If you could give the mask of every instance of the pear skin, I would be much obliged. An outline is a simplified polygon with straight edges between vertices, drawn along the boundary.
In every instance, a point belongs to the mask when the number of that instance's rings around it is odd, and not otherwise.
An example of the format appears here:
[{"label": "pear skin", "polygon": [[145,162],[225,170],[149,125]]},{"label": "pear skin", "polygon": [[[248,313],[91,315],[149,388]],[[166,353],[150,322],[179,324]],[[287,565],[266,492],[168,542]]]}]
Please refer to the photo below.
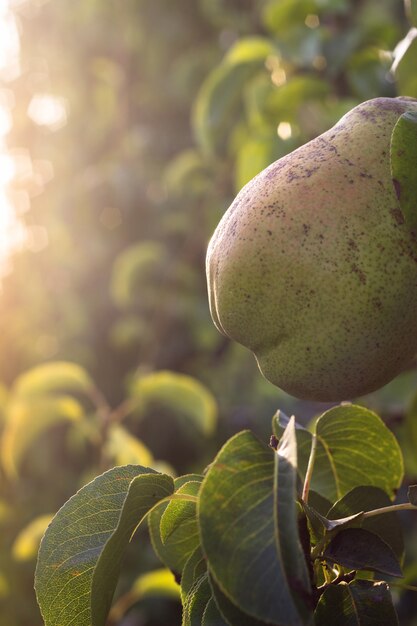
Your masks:
[{"label": "pear skin", "polygon": [[393,127],[404,111],[417,111],[417,101],[405,98],[377,98],[361,104],[345,115],[333,128],[269,166],[243,188],[221,220],[209,244],[207,255],[207,271],[210,309],[214,322],[220,331],[253,351],[263,375],[278,387],[299,398],[322,401],[339,401],[363,395],[386,384],[411,362],[417,351],[417,236],[405,222],[390,171],[390,143]]}]

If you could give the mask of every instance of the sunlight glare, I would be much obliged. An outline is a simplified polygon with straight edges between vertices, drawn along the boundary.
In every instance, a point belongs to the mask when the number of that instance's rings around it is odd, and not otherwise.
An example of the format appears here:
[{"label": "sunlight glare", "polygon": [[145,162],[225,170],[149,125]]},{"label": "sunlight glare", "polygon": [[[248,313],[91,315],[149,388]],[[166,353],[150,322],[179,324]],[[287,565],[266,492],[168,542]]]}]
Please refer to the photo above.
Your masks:
[{"label": "sunlight glare", "polygon": [[[13,196],[11,185],[15,180],[21,168],[21,162],[11,152],[8,148],[6,138],[12,127],[11,109],[13,105],[13,99],[9,90],[1,87],[0,92],[0,278],[10,271],[10,259],[12,252],[23,247],[26,237],[26,230],[23,224],[16,215],[16,209],[12,200]],[[15,17],[11,11],[11,0],[0,0],[0,81],[6,82],[18,77],[20,72],[20,44],[18,24]]]},{"label": "sunlight glare", "polygon": [[67,120],[67,107],[65,99],[61,97],[57,97],[50,94],[35,94],[32,98],[29,104],[27,113],[30,119],[40,126],[46,126],[53,130],[57,130],[66,124]]}]

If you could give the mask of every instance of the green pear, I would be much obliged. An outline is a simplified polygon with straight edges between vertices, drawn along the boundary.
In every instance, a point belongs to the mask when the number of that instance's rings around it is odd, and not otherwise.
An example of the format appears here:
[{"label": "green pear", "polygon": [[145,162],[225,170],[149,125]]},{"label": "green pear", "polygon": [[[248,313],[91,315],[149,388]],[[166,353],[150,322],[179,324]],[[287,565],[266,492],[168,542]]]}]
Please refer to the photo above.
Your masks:
[{"label": "green pear", "polygon": [[338,401],[363,395],[384,385],[410,364],[417,351],[417,243],[415,234],[405,221],[398,199],[399,189],[391,177],[390,160],[391,133],[399,117],[407,111],[417,112],[417,101],[406,98],[377,98],[361,104],[345,115],[333,128],[269,166],[243,188],[221,220],[210,242],[207,255],[207,270],[211,315],[220,331],[253,351],[264,376],[278,387],[299,398],[323,401]]}]

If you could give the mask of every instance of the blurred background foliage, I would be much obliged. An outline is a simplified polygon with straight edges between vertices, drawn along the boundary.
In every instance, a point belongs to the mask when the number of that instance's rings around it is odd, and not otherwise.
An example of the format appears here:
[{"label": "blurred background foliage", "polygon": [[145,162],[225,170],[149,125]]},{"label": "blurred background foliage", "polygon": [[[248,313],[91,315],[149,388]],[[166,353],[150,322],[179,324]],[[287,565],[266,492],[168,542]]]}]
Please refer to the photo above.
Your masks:
[{"label": "blurred background foliage", "polygon": [[[204,261],[208,239],[237,191],[266,165],[331,127],[346,111],[365,99],[381,96],[417,95],[417,2],[391,0],[145,0],[103,1],[95,0],[12,0],[0,4],[12,27],[20,34],[19,68],[2,68],[0,103],[14,122],[7,135],[7,149],[15,171],[6,191],[26,234],[2,280],[0,299],[1,354],[0,365],[1,482],[0,489],[0,626],[41,626],[32,588],[37,545],[50,516],[87,480],[115,464],[139,463],[176,474],[203,470],[225,438],[247,426],[268,441],[272,414],[279,408],[307,421],[326,407],[294,400],[262,379],[252,355],[219,335],[210,320],[207,303]],[[152,626],[181,624],[176,583],[157,562],[141,530],[141,546],[134,541],[127,557],[111,623],[126,626]],[[379,392],[360,400],[383,415],[403,444],[408,480],[417,479],[417,374],[411,370]],[[402,626],[417,624],[417,593],[395,592]],[[409,526],[409,556],[405,566],[407,583],[417,583],[415,527]]]}]

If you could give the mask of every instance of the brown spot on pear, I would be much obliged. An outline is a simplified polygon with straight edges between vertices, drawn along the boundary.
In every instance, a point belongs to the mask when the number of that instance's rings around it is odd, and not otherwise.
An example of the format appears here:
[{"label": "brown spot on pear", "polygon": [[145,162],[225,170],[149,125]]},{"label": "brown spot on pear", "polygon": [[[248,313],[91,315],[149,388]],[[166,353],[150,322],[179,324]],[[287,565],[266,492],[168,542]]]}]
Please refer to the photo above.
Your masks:
[{"label": "brown spot on pear", "polygon": [[210,308],[214,322],[221,332],[252,350],[265,377],[286,391],[300,398],[324,401],[338,401],[362,395],[382,386],[398,374],[417,354],[417,243],[404,220],[397,219],[401,210],[390,172],[390,137],[396,121],[406,111],[417,111],[417,100],[377,98],[361,104],[345,115],[332,129],[269,166],[242,189],[220,222],[210,242],[207,254],[207,271]]}]

